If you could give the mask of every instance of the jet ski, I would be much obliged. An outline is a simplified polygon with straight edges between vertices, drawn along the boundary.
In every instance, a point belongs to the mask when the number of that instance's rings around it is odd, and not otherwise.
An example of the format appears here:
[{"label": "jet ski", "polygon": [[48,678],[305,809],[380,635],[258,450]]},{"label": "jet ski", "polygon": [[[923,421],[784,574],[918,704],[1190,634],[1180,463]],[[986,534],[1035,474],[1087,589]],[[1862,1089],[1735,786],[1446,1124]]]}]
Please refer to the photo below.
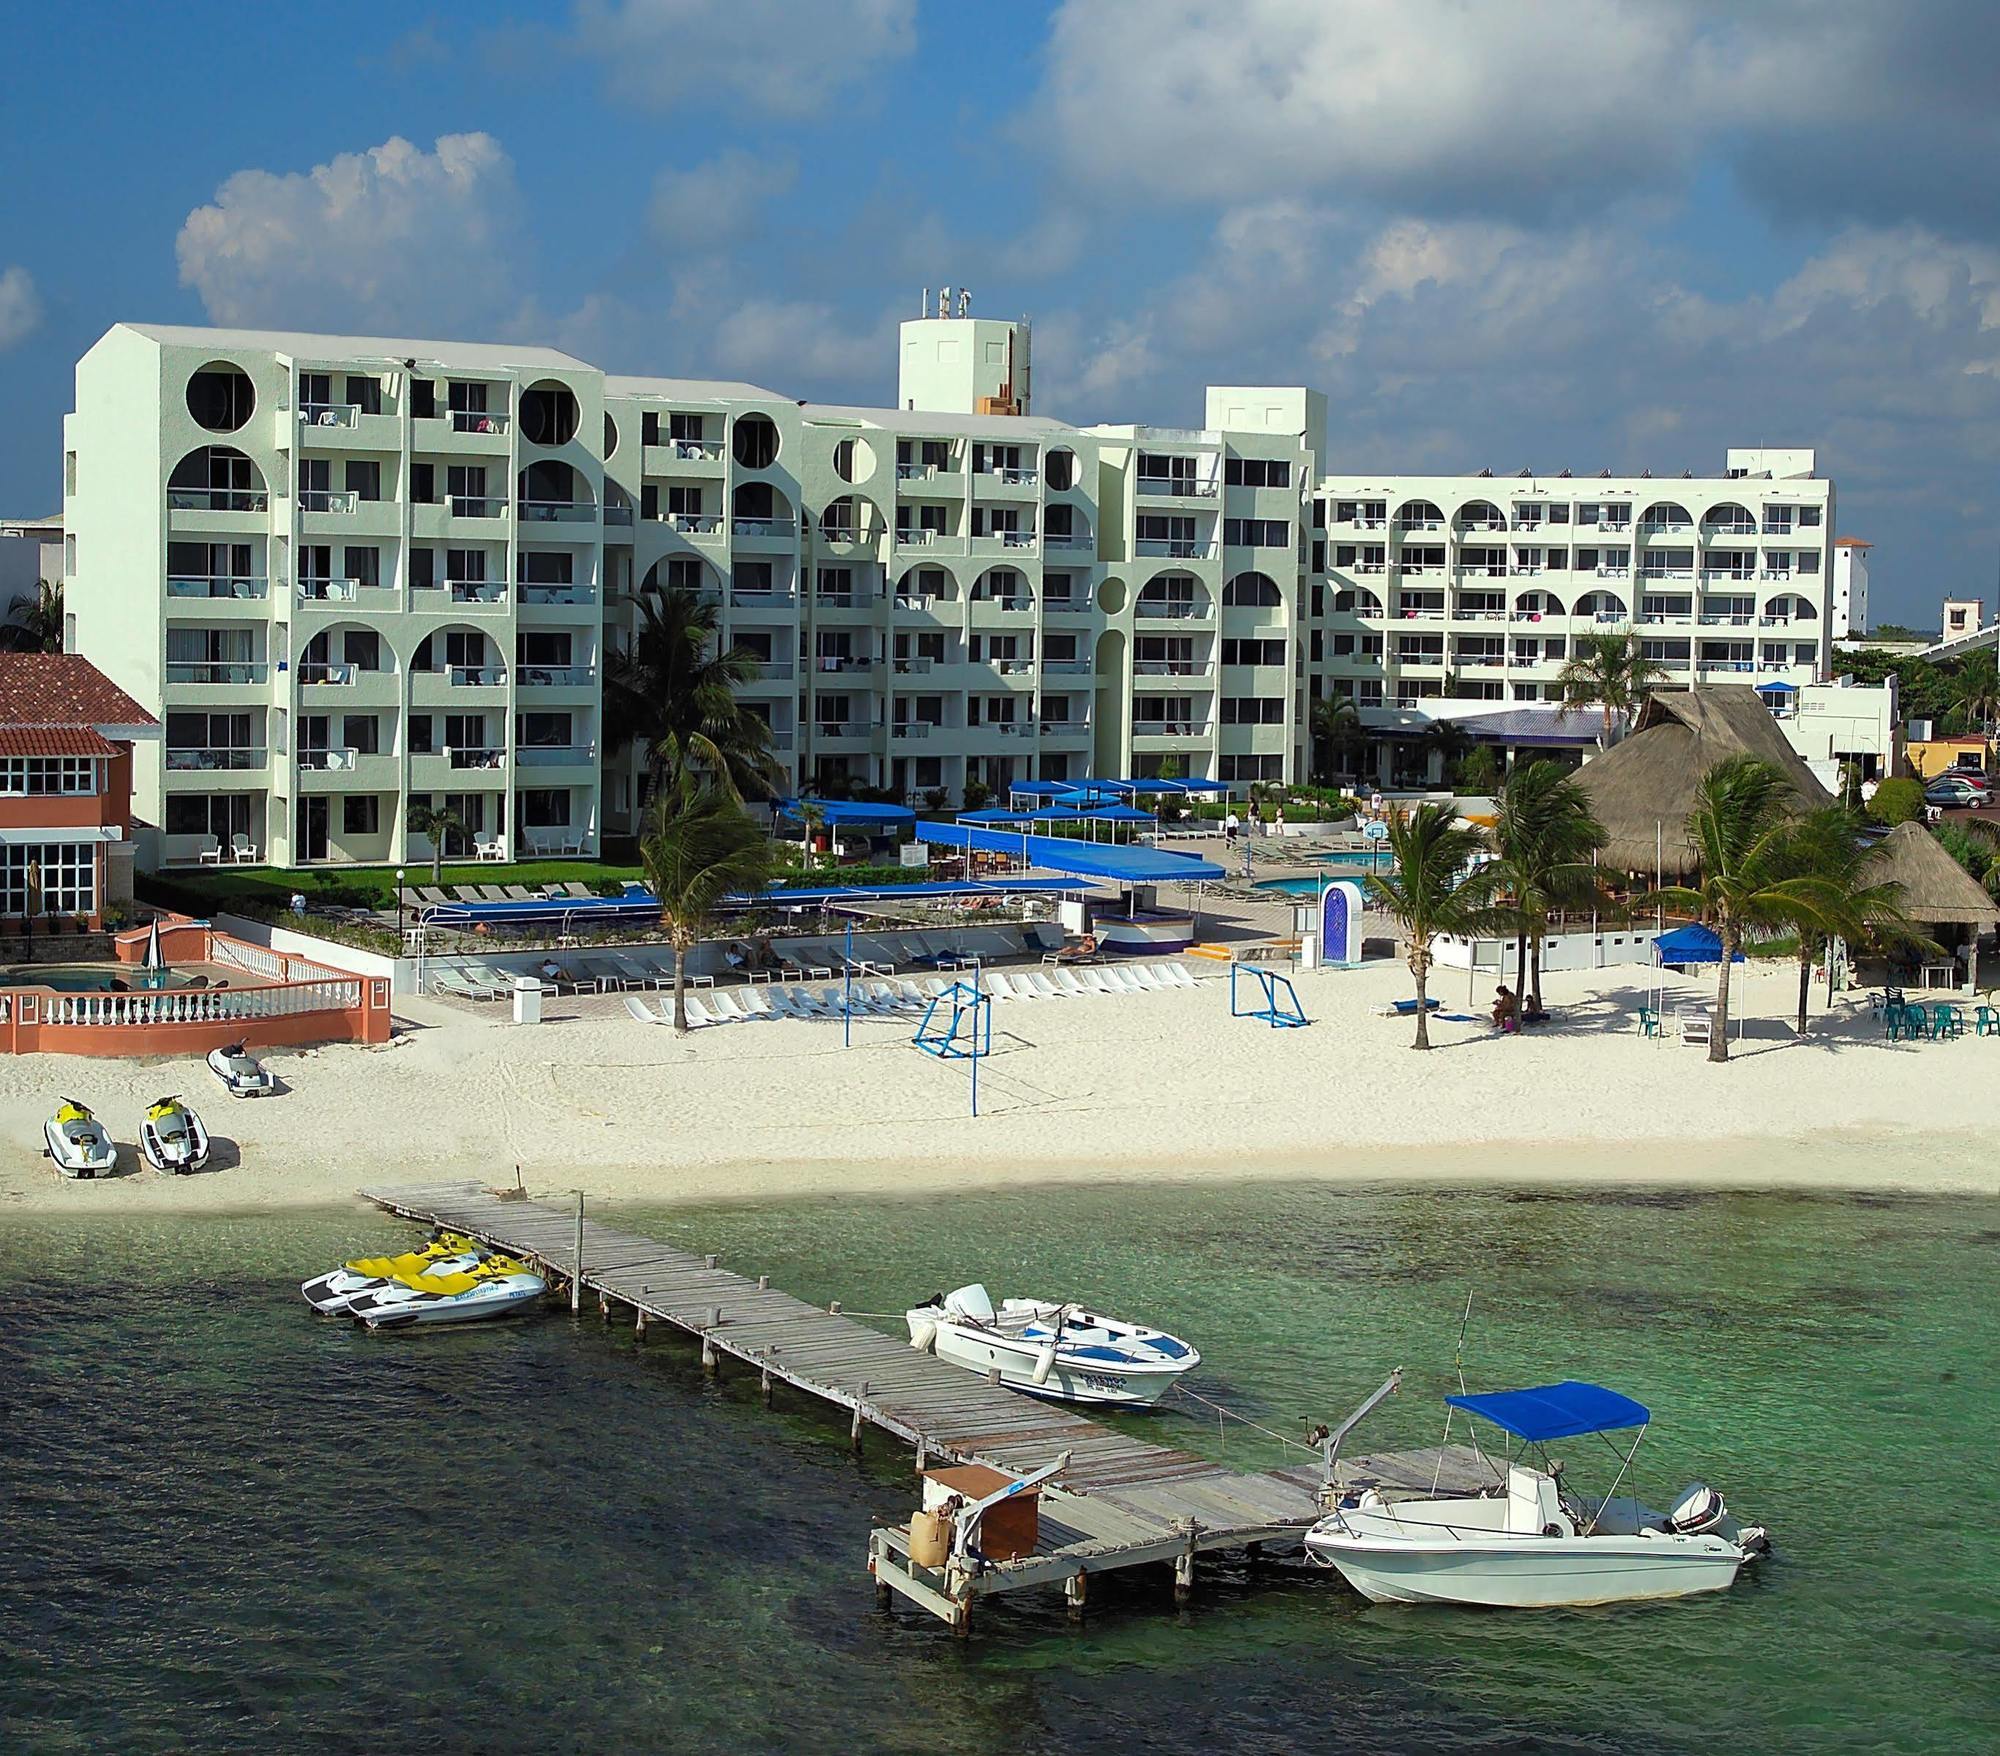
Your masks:
[{"label": "jet ski", "polygon": [[476,1271],[486,1259],[484,1250],[472,1240],[460,1234],[443,1231],[421,1250],[394,1255],[351,1260],[334,1270],[302,1283],[301,1294],[317,1313],[329,1316],[347,1315],[350,1302],[362,1292],[379,1289],[398,1277],[419,1278],[428,1274],[464,1274]]},{"label": "jet ski", "polygon": [[548,1287],[544,1278],[513,1258],[489,1257],[476,1270],[461,1274],[432,1273],[419,1276],[393,1277],[379,1287],[356,1295],[348,1305],[348,1314],[372,1329],[469,1322],[500,1316],[538,1300]]},{"label": "jet ski", "polygon": [[210,1140],[198,1116],[173,1093],[156,1100],[146,1112],[139,1129],[140,1146],[145,1159],[156,1170],[172,1175],[202,1170],[209,1160]]},{"label": "jet ski", "polygon": [[116,1170],[116,1147],[90,1110],[72,1098],[63,1098],[55,1114],[44,1123],[45,1152],[64,1176],[78,1180],[108,1177]]},{"label": "jet ski", "polygon": [[241,1042],[211,1050],[206,1059],[209,1067],[232,1097],[249,1097],[275,1094],[277,1087],[276,1078]]}]

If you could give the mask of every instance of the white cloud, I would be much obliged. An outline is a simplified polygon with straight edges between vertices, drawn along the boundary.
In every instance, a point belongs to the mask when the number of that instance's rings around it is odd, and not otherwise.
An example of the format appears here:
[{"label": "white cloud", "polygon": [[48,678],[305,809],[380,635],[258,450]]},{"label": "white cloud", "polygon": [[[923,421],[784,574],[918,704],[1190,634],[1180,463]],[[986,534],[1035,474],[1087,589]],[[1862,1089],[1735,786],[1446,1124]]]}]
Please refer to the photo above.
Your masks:
[{"label": "white cloud", "polygon": [[39,324],[42,314],[42,306],[33,278],[24,266],[13,265],[0,272],[0,351],[9,348],[26,338]]},{"label": "white cloud", "polygon": [[820,302],[752,299],[723,313],[712,332],[710,343],[715,364],[725,373],[770,380],[775,388],[788,389],[794,382],[812,387],[832,386],[839,395],[858,383],[879,381],[884,362],[894,360],[893,323],[885,314],[871,329],[849,330],[833,307]]},{"label": "white cloud", "polygon": [[341,154],[305,173],[236,172],[221,185],[213,203],[190,212],[176,242],[181,282],[197,290],[211,319],[222,324],[402,330],[433,328],[456,336],[493,322],[515,305],[513,266],[522,254],[513,166],[499,142],[485,133],[442,135],[429,152],[398,136],[363,152]]},{"label": "white cloud", "polygon": [[733,148],[713,159],[685,169],[663,169],[656,178],[649,207],[649,220],[657,234],[683,249],[691,245],[707,247],[739,237],[753,228],[765,203],[792,187],[797,167],[789,158],[765,160]]},{"label": "white cloud", "polygon": [[793,116],[819,113],[841,89],[868,81],[883,64],[907,56],[916,44],[914,0],[731,0],[579,0],[574,40],[584,51],[603,62],[611,91],[627,100],[663,109],[683,100],[726,95],[754,109]]}]

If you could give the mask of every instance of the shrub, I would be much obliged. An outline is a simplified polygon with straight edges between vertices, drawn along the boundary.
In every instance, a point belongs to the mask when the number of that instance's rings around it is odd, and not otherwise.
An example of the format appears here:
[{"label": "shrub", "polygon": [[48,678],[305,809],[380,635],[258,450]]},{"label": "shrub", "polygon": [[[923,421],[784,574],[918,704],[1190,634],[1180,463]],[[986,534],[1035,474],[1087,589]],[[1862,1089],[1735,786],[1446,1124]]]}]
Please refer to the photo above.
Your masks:
[{"label": "shrub", "polygon": [[1900,777],[1880,782],[1870,806],[1871,814],[1883,824],[1892,826],[1922,818],[1925,806],[1922,783],[1912,778]]}]

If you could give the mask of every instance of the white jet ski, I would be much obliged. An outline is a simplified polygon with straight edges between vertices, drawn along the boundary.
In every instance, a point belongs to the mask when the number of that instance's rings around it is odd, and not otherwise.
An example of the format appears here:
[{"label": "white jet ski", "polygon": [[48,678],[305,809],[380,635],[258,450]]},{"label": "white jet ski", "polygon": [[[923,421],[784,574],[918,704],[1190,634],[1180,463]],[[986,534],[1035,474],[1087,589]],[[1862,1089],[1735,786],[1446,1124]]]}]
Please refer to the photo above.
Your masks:
[{"label": "white jet ski", "polygon": [[171,1175],[202,1170],[208,1162],[210,1146],[208,1134],[194,1111],[171,1094],[156,1100],[146,1111],[139,1130],[141,1153],[154,1169]]},{"label": "white jet ski", "polygon": [[380,1289],[398,1278],[422,1277],[429,1274],[456,1275],[478,1272],[487,1255],[480,1245],[461,1234],[441,1232],[421,1250],[394,1255],[353,1260],[301,1284],[302,1297],[322,1316],[345,1316],[353,1299],[361,1293]]},{"label": "white jet ski", "polygon": [[1081,1305],[1008,1298],[996,1309],[985,1287],[974,1284],[940,1296],[905,1313],[913,1347],[983,1375],[997,1370],[1001,1384],[1045,1399],[1086,1404],[1152,1406],[1176,1380],[1201,1362],[1194,1346],[1155,1329],[1098,1314]]},{"label": "white jet ski", "polygon": [[103,1178],[112,1175],[116,1167],[116,1147],[90,1110],[72,1098],[63,1098],[56,1112],[44,1123],[45,1150],[63,1176],[79,1180]]},{"label": "white jet ski", "polygon": [[356,1294],[348,1304],[348,1314],[373,1329],[472,1322],[501,1316],[537,1301],[546,1292],[546,1280],[515,1259],[495,1256],[484,1260],[476,1271],[460,1274],[429,1273],[421,1276],[393,1277],[380,1287]]},{"label": "white jet ski", "polygon": [[241,1043],[213,1049],[206,1058],[208,1066],[232,1097],[252,1097],[275,1094],[277,1087],[276,1077]]}]

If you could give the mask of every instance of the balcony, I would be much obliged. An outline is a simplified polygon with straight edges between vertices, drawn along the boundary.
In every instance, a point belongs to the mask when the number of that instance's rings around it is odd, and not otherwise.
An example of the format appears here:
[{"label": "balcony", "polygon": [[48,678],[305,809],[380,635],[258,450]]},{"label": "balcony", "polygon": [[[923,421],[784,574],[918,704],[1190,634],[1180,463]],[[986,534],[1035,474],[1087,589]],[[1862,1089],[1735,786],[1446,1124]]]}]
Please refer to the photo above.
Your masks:
[{"label": "balcony", "polygon": [[450,515],[455,518],[484,519],[501,519],[506,515],[508,501],[501,497],[453,495],[446,502]]},{"label": "balcony", "polygon": [[301,603],[354,603],[361,588],[358,580],[344,578],[301,578],[296,583],[296,594]]},{"label": "balcony", "polygon": [[1093,674],[1094,666],[1092,661],[1083,659],[1057,661],[1045,660],[1042,665],[1042,673],[1047,676],[1087,676]]},{"label": "balcony", "polygon": [[521,604],[537,606],[568,606],[583,607],[595,604],[597,595],[591,586],[576,584],[521,582],[517,588]]},{"label": "balcony", "polygon": [[301,662],[296,671],[301,686],[322,687],[348,687],[356,683],[361,667],[352,663],[313,663]]},{"label": "balcony", "polygon": [[796,532],[796,522],[788,517],[732,517],[731,529],[733,536],[756,539],[788,539]]},{"label": "balcony", "polygon": [[1641,520],[1638,527],[1641,537],[1650,537],[1662,535],[1684,534],[1692,531],[1693,527],[1691,523],[1684,521],[1671,521]]},{"label": "balcony", "polygon": [[351,772],[355,769],[358,752],[351,748],[301,748],[297,753],[296,762],[301,773],[328,773]]},{"label": "balcony", "polygon": [[1049,615],[1075,614],[1086,615],[1091,613],[1093,606],[1088,598],[1068,597],[1052,597],[1044,599],[1044,614]]},{"label": "balcony", "polygon": [[523,688],[587,688],[595,685],[596,667],[590,665],[549,666],[520,663],[517,667],[517,685]]},{"label": "balcony", "polygon": [[1211,606],[1188,599],[1174,599],[1148,598],[1142,593],[1135,604],[1134,613],[1136,618],[1144,620],[1171,620],[1205,618],[1211,613]]},{"label": "balcony", "polygon": [[614,504],[607,504],[603,510],[603,522],[609,526],[631,526],[634,522],[635,510],[629,502]]},{"label": "balcony", "polygon": [[168,772],[215,772],[259,770],[266,766],[269,754],[264,747],[169,747],[165,754],[165,765]]},{"label": "balcony", "polygon": [[916,675],[929,674],[934,668],[937,661],[929,657],[897,657],[892,662],[892,669],[896,675]]},{"label": "balcony", "polygon": [[1212,480],[1205,481],[1187,477],[1139,476],[1137,480],[1137,491],[1140,495],[1176,499],[1215,499],[1219,486]]},{"label": "balcony", "polygon": [[750,585],[740,586],[732,584],[729,595],[732,606],[741,608],[773,610],[785,608],[793,604],[797,595],[791,586],[775,586],[763,587]]},{"label": "balcony", "polygon": [[669,438],[650,444],[647,449],[659,451],[670,461],[689,463],[720,463],[723,459],[723,442],[719,439]]},{"label": "balcony", "polygon": [[757,656],[758,667],[756,675],[750,678],[744,686],[753,687],[761,683],[789,681],[795,676],[795,661],[789,658]]},{"label": "balcony", "polygon": [[866,739],[871,737],[875,728],[869,721],[825,720],[815,723],[815,736],[821,739]]},{"label": "balcony", "polygon": [[297,495],[300,512],[350,516],[356,511],[358,496],[354,490],[331,490],[301,489]]},{"label": "balcony", "polygon": [[941,530],[929,527],[898,526],[895,533],[895,543],[898,548],[929,548],[939,544],[945,540],[947,533]]},{"label": "balcony", "polygon": [[928,738],[933,730],[939,729],[937,723],[918,720],[893,722],[891,729],[892,738],[896,740],[907,740]]},{"label": "balcony", "polygon": [[1758,534],[1758,527],[1754,521],[1738,521],[1726,523],[1715,523],[1704,525],[1702,533],[1705,538],[1720,535],[1750,537]]},{"label": "balcony", "polygon": [[1032,531],[995,531],[973,537],[973,553],[1007,553],[1035,550],[1039,543],[1038,534]]},{"label": "balcony", "polygon": [[318,402],[304,402],[299,405],[297,413],[300,426],[353,429],[358,423],[361,411],[357,404]]},{"label": "balcony", "polygon": [[848,655],[818,655],[811,661],[814,672],[821,674],[846,675],[868,675],[880,670],[884,662],[880,657]]},{"label": "balcony", "polygon": [[722,520],[718,514],[670,512],[660,520],[667,528],[689,535],[715,535],[720,533]]},{"label": "balcony", "polygon": [[451,432],[466,434],[501,435],[508,431],[510,416],[503,412],[495,412],[455,409],[448,412]]},{"label": "balcony", "polygon": [[264,513],[268,508],[269,495],[265,490],[246,490],[222,488],[170,488],[166,491],[168,507],[173,511],[204,511],[250,513]]},{"label": "balcony", "polygon": [[[1399,517],[1396,521],[1395,528],[1400,532],[1424,532],[1437,531],[1443,528],[1441,519],[1406,517]],[[1521,528],[1534,528],[1531,526],[1524,526]]]},{"label": "balcony", "polygon": [[1206,557],[1209,546],[1197,539],[1138,538],[1134,543],[1135,555],[1144,558],[1198,559]]},{"label": "balcony", "polygon": [[1039,722],[1040,735],[1045,739],[1057,739],[1088,736],[1090,731],[1089,720],[1053,720],[1045,719]]},{"label": "balcony", "polygon": [[1035,661],[1030,658],[994,658],[987,661],[992,671],[1001,676],[1021,678],[1032,677],[1036,669]]},{"label": "balcony", "polygon": [[268,580],[262,576],[213,575],[209,576],[172,576],[166,580],[166,593],[169,598],[187,599],[258,600],[268,596]]},{"label": "balcony", "polygon": [[523,768],[589,767],[595,763],[596,753],[594,744],[577,745],[525,745],[517,747],[514,754],[517,765]]},{"label": "balcony", "polygon": [[973,477],[975,486],[992,485],[1032,487],[1039,481],[1038,472],[1032,468],[991,468],[974,470]]},{"label": "balcony", "polygon": [[1214,728],[1212,723],[1140,720],[1133,725],[1134,739],[1178,739],[1205,738],[1211,736]]},{"label": "balcony", "polygon": [[165,681],[169,684],[219,685],[263,685],[268,679],[268,663],[261,661],[239,662],[169,662],[165,665]]},{"label": "balcony", "polygon": [[1004,613],[1031,613],[1034,607],[1033,598],[1025,596],[997,596],[975,597],[972,602],[975,607],[988,607]]},{"label": "balcony", "polygon": [[540,500],[524,500],[517,501],[517,516],[522,523],[596,523],[599,518],[599,508],[595,502]]},{"label": "balcony", "polygon": [[820,608],[845,609],[855,609],[867,607],[875,601],[878,594],[870,587],[815,591],[812,602]]},{"label": "balcony", "polygon": [[[933,463],[911,462],[898,462],[895,472],[898,482],[924,482],[936,479],[943,471],[940,466]],[[951,474],[959,473],[952,469]]]},{"label": "balcony", "polygon": [[454,770],[497,770],[505,767],[507,752],[503,746],[452,747],[447,746],[443,752],[449,767]]},{"label": "balcony", "polygon": [[508,592],[503,582],[495,581],[450,580],[446,582],[450,601],[455,606],[473,609],[506,609],[508,601]]},{"label": "balcony", "polygon": [[449,688],[496,688],[505,686],[507,679],[506,667],[496,664],[450,665],[444,669]]},{"label": "balcony", "polygon": [[1136,676],[1204,677],[1214,674],[1213,663],[1191,660],[1170,659],[1166,660],[1133,660],[1130,671]]}]

